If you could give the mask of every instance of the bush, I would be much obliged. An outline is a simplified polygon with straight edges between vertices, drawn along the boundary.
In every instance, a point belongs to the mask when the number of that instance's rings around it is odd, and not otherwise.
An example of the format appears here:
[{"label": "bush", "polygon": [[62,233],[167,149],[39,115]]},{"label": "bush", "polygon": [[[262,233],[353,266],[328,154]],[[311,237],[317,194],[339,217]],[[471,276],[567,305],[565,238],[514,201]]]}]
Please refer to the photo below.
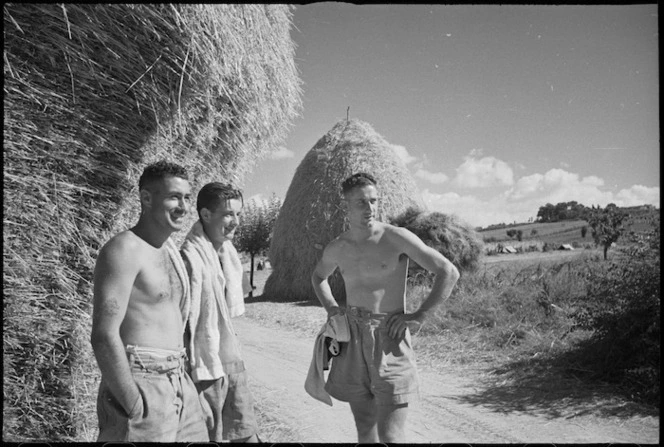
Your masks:
[{"label": "bush", "polygon": [[454,215],[447,215],[437,212],[426,213],[413,208],[410,208],[392,220],[393,225],[407,228],[428,245],[434,248],[446,257],[462,272],[471,272],[477,270],[483,249],[483,244],[477,232],[471,226]]},{"label": "bush", "polygon": [[593,338],[598,348],[606,351],[597,358],[603,359],[603,364],[596,367],[604,372],[605,380],[623,383],[635,389],[649,400],[654,399],[659,402],[660,359],[660,231],[658,226],[651,231],[633,236],[630,247],[621,249],[623,256],[605,268],[597,268],[588,272],[588,292],[586,304],[574,317],[580,327],[594,330]]}]

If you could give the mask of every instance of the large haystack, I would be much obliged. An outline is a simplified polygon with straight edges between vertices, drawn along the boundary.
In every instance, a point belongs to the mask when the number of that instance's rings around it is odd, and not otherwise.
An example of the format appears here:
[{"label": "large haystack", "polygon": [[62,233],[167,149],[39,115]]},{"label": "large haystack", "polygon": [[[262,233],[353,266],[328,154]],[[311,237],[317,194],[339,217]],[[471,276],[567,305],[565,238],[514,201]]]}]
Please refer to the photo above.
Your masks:
[{"label": "large haystack", "polygon": [[134,224],[138,208],[137,179],[146,163],[165,157],[188,166],[194,180],[194,194],[200,184],[212,178],[241,182],[245,171],[283,139],[301,104],[301,83],[294,62],[294,45],[290,35],[292,12],[286,5],[90,4],[13,4],[4,4],[4,116],[3,279],[4,304],[3,333],[4,398],[3,441],[93,441],[96,423],[94,396],[99,373],[91,353],[89,339],[92,268],[98,250],[111,234]]},{"label": "large haystack", "polygon": [[[269,256],[273,270],[265,285],[264,294],[270,299],[282,301],[299,300],[316,300],[310,278],[314,267],[327,243],[344,231],[344,213],[341,207],[341,184],[348,176],[361,171],[374,175],[378,183],[381,220],[386,222],[411,207],[424,208],[420,195],[408,170],[391,146],[369,124],[356,120],[342,120],[335,125],[307,154],[298,167],[287,193],[274,229]],[[346,299],[341,277],[337,271],[330,281],[335,298]]]}]

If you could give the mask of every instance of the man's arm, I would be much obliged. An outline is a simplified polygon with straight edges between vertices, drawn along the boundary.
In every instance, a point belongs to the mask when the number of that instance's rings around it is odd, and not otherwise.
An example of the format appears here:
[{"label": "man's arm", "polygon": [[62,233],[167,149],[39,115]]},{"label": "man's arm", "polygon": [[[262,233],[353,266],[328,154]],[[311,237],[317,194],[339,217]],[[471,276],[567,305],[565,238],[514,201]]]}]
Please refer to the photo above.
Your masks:
[{"label": "man's arm", "polygon": [[311,279],[314,290],[318,299],[324,307],[330,316],[340,312],[338,304],[332,294],[328,281],[329,277],[337,267],[337,263],[335,257],[336,250],[333,242],[328,244],[324,250],[321,258],[313,271]]},{"label": "man's arm", "polygon": [[390,336],[394,338],[401,337],[405,331],[408,322],[412,321],[421,325],[432,312],[449,297],[460,275],[458,270],[449,260],[436,250],[423,243],[421,239],[405,228],[394,228],[393,237],[398,248],[411,259],[424,268],[435,274],[435,279],[428,297],[423,301],[418,310],[411,314],[394,314],[388,320],[387,325]]},{"label": "man's arm", "polygon": [[120,328],[126,313],[129,300],[134,281],[138,273],[138,265],[133,256],[126,256],[122,246],[122,240],[115,239],[108,244],[100,251],[95,268],[94,278],[93,319],[91,338],[91,343],[104,380],[114,396],[129,416],[140,395],[139,390],[135,383],[128,364],[124,345],[120,335]]}]

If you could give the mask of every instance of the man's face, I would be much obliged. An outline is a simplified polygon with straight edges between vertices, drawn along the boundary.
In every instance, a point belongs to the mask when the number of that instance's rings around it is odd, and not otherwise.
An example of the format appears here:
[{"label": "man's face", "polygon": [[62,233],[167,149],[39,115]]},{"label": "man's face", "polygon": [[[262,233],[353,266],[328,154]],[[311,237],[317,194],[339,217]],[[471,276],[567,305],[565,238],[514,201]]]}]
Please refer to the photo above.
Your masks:
[{"label": "man's face", "polygon": [[347,204],[347,217],[352,226],[359,227],[371,227],[377,216],[378,210],[378,193],[376,187],[372,185],[353,188],[345,196],[345,200]]},{"label": "man's face", "polygon": [[240,217],[242,209],[242,202],[238,199],[229,199],[221,202],[214,211],[203,209],[201,215],[203,222],[205,231],[209,239],[216,245],[222,245],[225,241],[233,239],[236,230],[240,223]]},{"label": "man's face", "polygon": [[185,221],[185,217],[189,210],[191,198],[191,189],[188,180],[178,177],[171,176],[154,183],[149,189],[150,198],[148,208],[150,214],[160,223],[174,231],[178,231],[183,228]]}]

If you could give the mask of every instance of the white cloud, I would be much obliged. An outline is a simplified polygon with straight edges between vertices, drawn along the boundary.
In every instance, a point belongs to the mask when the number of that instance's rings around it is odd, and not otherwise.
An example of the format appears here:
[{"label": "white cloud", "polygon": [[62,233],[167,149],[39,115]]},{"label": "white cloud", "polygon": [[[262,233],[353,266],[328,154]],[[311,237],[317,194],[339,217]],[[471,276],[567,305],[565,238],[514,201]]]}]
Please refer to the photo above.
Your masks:
[{"label": "white cloud", "polygon": [[548,171],[544,174],[534,174],[520,178],[511,189],[507,191],[506,198],[511,202],[530,200],[545,201],[539,206],[549,203],[553,204],[575,200],[580,203],[586,204],[595,203],[603,203],[611,198],[611,193],[607,191],[601,191],[600,187],[604,186],[604,182],[600,177],[592,176],[580,178],[578,174],[556,168]]},{"label": "white cloud", "polygon": [[412,162],[417,160],[417,157],[412,156],[404,146],[391,144],[391,147],[400,159],[407,165]]},{"label": "white cloud", "polygon": [[420,168],[415,172],[415,176],[423,179],[430,183],[435,184],[440,184],[444,183],[448,181],[448,176],[443,173],[437,172],[432,172],[425,169]]},{"label": "white cloud", "polygon": [[538,173],[520,178],[513,187],[504,192],[478,191],[478,195],[462,195],[452,192],[438,194],[425,189],[423,193],[424,200],[430,210],[450,214],[455,214],[473,226],[484,226],[501,223],[527,222],[530,217],[535,218],[540,207],[548,203],[555,204],[562,202],[576,201],[586,206],[598,205],[603,207],[610,203],[614,203],[618,206],[633,206],[647,204],[659,207],[660,195],[660,188],[637,185],[623,189],[616,193],[604,189],[604,180],[596,176],[581,177],[577,174],[558,169],[552,169],[543,174]]},{"label": "white cloud", "polygon": [[475,158],[482,153],[478,150],[473,150],[470,155],[466,157],[464,162],[456,169],[457,175],[453,182],[457,186],[465,188],[480,188],[502,186],[508,186],[514,183],[512,170],[507,163],[496,158],[489,156],[481,158]]},{"label": "white cloud", "polygon": [[283,146],[280,146],[274,151],[269,154],[269,158],[272,159],[283,159],[292,158],[295,156],[294,152],[290,150]]},{"label": "white cloud", "polygon": [[530,207],[516,205],[509,208],[505,206],[505,200],[503,196],[486,200],[472,195],[461,195],[454,193],[437,194],[425,189],[422,195],[425,203],[431,211],[437,211],[447,214],[454,214],[474,227],[484,227],[493,224],[500,223],[525,222],[531,217],[535,217],[537,209],[534,213]]},{"label": "white cloud", "polygon": [[635,206],[645,204],[653,205],[659,207],[660,205],[660,187],[648,187],[640,185],[635,185],[630,188],[621,190],[616,194],[616,198],[614,202],[617,206]]}]

